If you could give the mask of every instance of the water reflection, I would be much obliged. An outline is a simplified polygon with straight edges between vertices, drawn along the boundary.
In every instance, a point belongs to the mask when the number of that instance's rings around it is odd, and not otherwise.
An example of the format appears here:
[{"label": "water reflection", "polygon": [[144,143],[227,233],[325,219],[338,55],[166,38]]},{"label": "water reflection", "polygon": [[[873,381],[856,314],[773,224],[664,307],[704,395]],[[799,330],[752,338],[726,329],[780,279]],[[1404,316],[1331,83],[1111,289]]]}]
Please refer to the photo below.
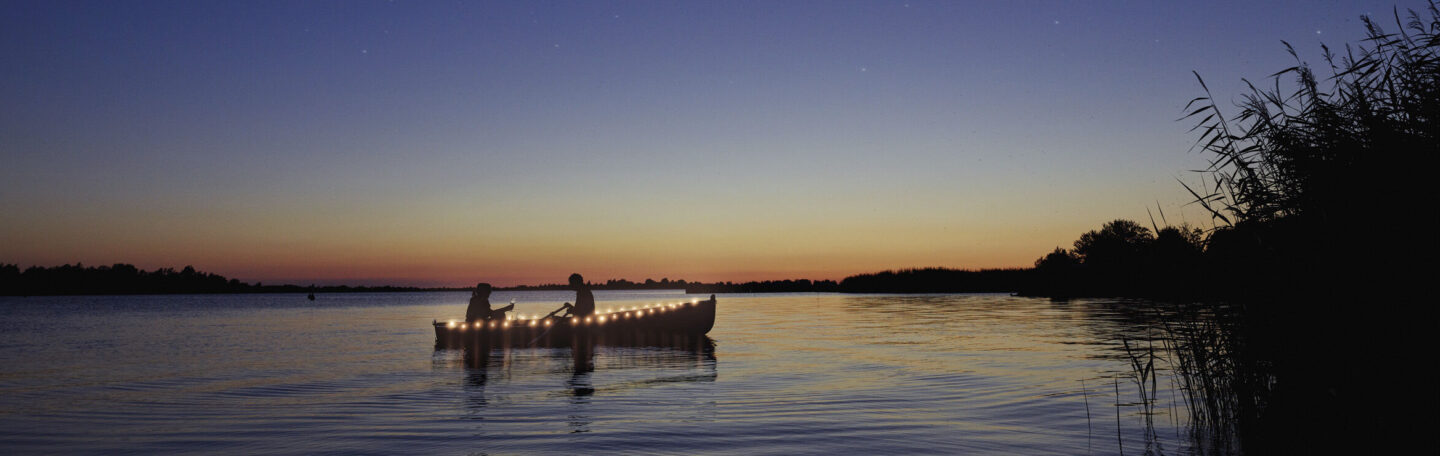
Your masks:
[{"label": "water reflection", "polygon": [[[1207,454],[1239,451],[1222,430],[1230,409],[1191,407],[1186,392],[1214,385],[1219,399],[1250,397],[1224,393],[1248,384],[1226,372],[1252,372],[1198,357],[1218,344],[1206,309],[1168,320],[1182,338],[1174,338],[1155,311],[1176,306],[1144,302],[1075,299],[1065,302],[994,295],[907,296],[802,294],[724,297],[712,337],[657,345],[539,348],[475,351],[433,349],[434,334],[424,325],[437,315],[453,314],[464,294],[365,295],[389,305],[276,309],[266,296],[211,297],[213,306],[196,308],[182,297],[72,297],[78,304],[0,305],[0,360],[7,366],[0,384],[0,446],[23,454],[49,451],[159,453],[194,451],[396,453],[566,453],[582,447],[598,453],[847,453],[1114,454]],[[1177,371],[1176,348],[1196,347],[1190,381]],[[719,379],[717,355],[723,350],[725,377]],[[195,435],[214,436],[201,448]]]},{"label": "water reflection", "polygon": [[[1174,303],[1120,299],[1070,299],[1041,301],[1028,298],[978,295],[853,296],[842,298],[841,325],[869,330],[904,327],[933,336],[918,339],[909,332],[889,332],[868,341],[872,345],[907,345],[919,341],[936,342],[935,334],[947,335],[937,340],[951,343],[955,350],[1007,352],[1013,360],[1032,350],[1045,350],[1048,344],[1093,346],[1086,356],[1106,366],[1076,380],[1076,393],[1084,402],[1087,439],[1107,439],[1115,450],[1162,454],[1175,451],[1166,442],[1185,441],[1186,451],[1202,454],[1233,454],[1241,451],[1243,416],[1252,415],[1274,380],[1267,369],[1246,358],[1243,342],[1236,339],[1237,310],[1224,304]],[[1114,427],[1107,437],[1094,429],[1107,424]],[[1161,435],[1173,429],[1174,436]]]},{"label": "water reflection", "polygon": [[577,344],[563,348],[472,347],[464,349],[436,349],[436,357],[453,359],[458,353],[460,362],[453,366],[464,373],[461,385],[464,396],[462,417],[483,422],[489,414],[500,413],[494,407],[526,401],[533,405],[548,404],[564,408],[564,424],[571,433],[587,433],[603,411],[597,410],[608,398],[641,395],[647,389],[676,384],[714,382],[718,377],[715,341],[707,336],[674,338],[663,343],[629,344]]},{"label": "water reflection", "polygon": [[[489,405],[485,389],[489,374],[488,369],[482,368],[466,369],[466,375],[464,384],[466,407],[467,410],[476,411],[482,410]],[[469,415],[464,418],[479,419],[478,415]]]},{"label": "water reflection", "polygon": [[647,340],[639,342],[576,343],[567,348],[519,348],[511,346],[493,347],[482,346],[459,349],[435,348],[436,353],[460,352],[464,367],[484,370],[492,367],[505,365],[507,357],[529,353],[548,353],[552,359],[561,359],[569,361],[573,372],[594,372],[597,349],[603,351],[611,360],[606,364],[607,368],[645,367],[649,365],[668,366],[696,363],[708,365],[713,372],[715,361],[715,341],[707,336],[677,336],[666,339]]}]

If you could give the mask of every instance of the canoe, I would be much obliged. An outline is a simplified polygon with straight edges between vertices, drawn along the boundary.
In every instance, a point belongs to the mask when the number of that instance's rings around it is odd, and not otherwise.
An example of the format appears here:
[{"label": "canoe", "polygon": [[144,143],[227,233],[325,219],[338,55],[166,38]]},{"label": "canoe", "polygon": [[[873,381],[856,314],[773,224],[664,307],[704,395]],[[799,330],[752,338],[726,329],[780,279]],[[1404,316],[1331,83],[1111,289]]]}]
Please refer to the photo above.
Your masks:
[{"label": "canoe", "polygon": [[599,309],[596,314],[588,317],[564,317],[466,321],[433,321],[437,348],[455,348],[485,346],[496,347],[520,347],[535,346],[546,347],[567,346],[578,343],[629,345],[669,344],[673,339],[704,335],[712,329],[715,321],[716,299],[712,294],[709,299],[675,303],[631,306],[621,308]]}]

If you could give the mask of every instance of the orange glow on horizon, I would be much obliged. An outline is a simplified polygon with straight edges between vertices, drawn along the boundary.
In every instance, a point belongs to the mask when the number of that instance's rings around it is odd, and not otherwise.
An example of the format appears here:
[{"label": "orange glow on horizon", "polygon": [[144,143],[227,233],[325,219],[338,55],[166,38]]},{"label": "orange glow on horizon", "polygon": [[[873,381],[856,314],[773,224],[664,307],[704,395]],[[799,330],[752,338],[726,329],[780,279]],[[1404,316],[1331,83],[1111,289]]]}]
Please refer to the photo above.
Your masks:
[{"label": "orange glow on horizon", "polygon": [[[563,283],[570,273],[579,272],[594,284],[617,278],[641,283],[647,279],[713,283],[795,279],[838,280],[857,274],[918,267],[970,269],[1024,267],[1057,246],[1067,247],[1081,234],[1112,218],[1089,216],[1094,207],[1069,208],[1056,201],[1049,210],[1023,210],[1020,200],[990,206],[1015,208],[1012,213],[984,212],[985,205],[927,212],[913,202],[892,207],[877,202],[811,205],[803,212],[786,205],[718,206],[686,210],[662,217],[630,208],[611,213],[581,209],[579,217],[590,224],[577,230],[563,208],[456,212],[422,205],[315,212],[296,207],[248,209],[219,207],[186,215],[161,215],[145,212],[107,211],[97,214],[76,213],[0,230],[0,260],[27,266],[130,263],[147,270],[188,265],[248,283],[467,287],[482,282],[505,286]],[[926,205],[942,206],[944,201],[922,201]]]}]

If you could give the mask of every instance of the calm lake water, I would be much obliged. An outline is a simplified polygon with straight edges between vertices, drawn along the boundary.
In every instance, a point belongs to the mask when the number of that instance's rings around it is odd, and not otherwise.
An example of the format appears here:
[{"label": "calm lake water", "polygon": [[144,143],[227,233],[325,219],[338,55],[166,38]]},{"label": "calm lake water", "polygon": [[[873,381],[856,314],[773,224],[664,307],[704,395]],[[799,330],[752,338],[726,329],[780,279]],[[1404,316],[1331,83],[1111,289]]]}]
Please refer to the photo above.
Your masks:
[{"label": "calm lake water", "polygon": [[[314,303],[299,295],[217,295],[0,298],[0,453],[90,452],[372,453],[376,454],[661,453],[809,454],[813,453],[1186,454],[1225,450],[1224,445],[1192,437],[1183,395],[1163,360],[1156,365],[1158,377],[1141,385],[1120,338],[1138,348],[1156,330],[1143,321],[1157,306],[1143,301],[1051,300],[992,295],[854,295],[824,294],[720,295],[716,327],[700,347],[600,347],[579,371],[570,349],[515,349],[491,354],[485,366],[468,366],[462,350],[435,350],[431,320],[463,317],[467,293],[321,294]],[[516,301],[520,313],[546,313],[574,296],[564,292],[495,293],[492,303]],[[698,297],[677,292],[596,292],[599,307],[686,301]]]}]

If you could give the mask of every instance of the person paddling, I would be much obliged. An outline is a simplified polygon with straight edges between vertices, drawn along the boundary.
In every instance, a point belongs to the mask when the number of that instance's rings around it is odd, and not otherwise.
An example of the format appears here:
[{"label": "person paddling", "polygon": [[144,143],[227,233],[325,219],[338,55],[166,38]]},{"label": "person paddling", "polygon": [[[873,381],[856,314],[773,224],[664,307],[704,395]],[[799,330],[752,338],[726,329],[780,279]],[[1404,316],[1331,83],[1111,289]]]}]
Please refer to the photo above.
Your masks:
[{"label": "person paddling", "polygon": [[487,283],[478,283],[475,288],[467,308],[465,320],[468,322],[474,322],[479,320],[498,319],[503,319],[506,312],[513,309],[514,303],[501,308],[492,310],[489,300],[492,289],[491,285]]},{"label": "person paddling", "polygon": [[574,305],[567,304],[562,308],[568,308],[569,312],[567,316],[585,317],[595,314],[595,301],[592,293],[586,285],[582,276],[578,272],[569,276],[569,284],[570,288],[576,291],[576,301]]}]

